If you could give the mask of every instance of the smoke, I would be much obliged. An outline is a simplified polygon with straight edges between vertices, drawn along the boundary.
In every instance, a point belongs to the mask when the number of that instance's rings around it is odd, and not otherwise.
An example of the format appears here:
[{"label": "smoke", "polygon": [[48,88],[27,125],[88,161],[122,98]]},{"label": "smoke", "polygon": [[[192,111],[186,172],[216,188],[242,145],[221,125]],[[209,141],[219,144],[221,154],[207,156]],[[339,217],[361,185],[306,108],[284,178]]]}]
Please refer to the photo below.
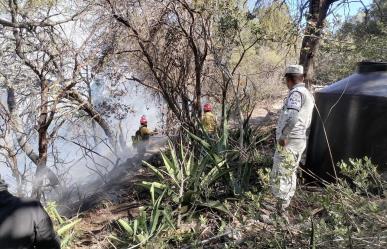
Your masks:
[{"label": "smoke", "polygon": [[68,186],[59,188],[60,195],[53,194],[50,198],[57,201],[60,205],[60,212],[65,215],[71,216],[94,207],[105,200],[114,201],[125,188],[125,187],[135,175],[135,173],[142,165],[142,160],[147,160],[154,154],[159,152],[161,148],[167,143],[167,137],[158,135],[150,138],[149,142],[147,142],[145,154],[138,154],[136,150],[132,151],[132,156],[114,166],[109,168],[109,172],[103,177],[96,177],[95,173],[92,177],[86,178],[82,177],[76,179],[81,179]]},{"label": "smoke", "polygon": [[[139,128],[139,120],[143,114],[147,117],[150,129],[159,129],[161,125],[161,114],[162,102],[156,99],[148,92],[144,88],[133,85],[112,85],[107,82],[103,84],[93,84],[92,91],[92,95],[94,99],[94,105],[98,106],[102,104],[106,105],[110,107],[118,104],[121,106],[128,106],[130,111],[125,113],[117,108],[108,119],[111,126],[114,130],[119,144],[119,148],[116,152],[105,143],[101,142],[100,138],[104,138],[103,131],[97,126],[88,139],[91,140],[91,135],[97,136],[98,145],[85,157],[86,150],[79,150],[79,146],[66,143],[61,147],[62,153],[65,153],[67,158],[75,162],[68,167],[66,174],[67,181],[65,188],[67,192],[76,190],[78,196],[84,197],[92,194],[100,189],[101,185],[110,181],[114,177],[112,172],[122,172],[134,170],[141,164],[141,159],[137,158],[137,150],[133,148],[131,138]],[[148,149],[156,152],[162,144],[165,138],[161,137],[153,137]],[[67,131],[70,133],[74,131],[74,126],[71,126],[72,131]],[[118,97],[116,95],[117,91],[121,93]],[[121,170],[116,170],[119,166]],[[72,134],[71,136],[78,134]],[[78,151],[74,151],[78,148]]]},{"label": "smoke", "polygon": [[[139,127],[139,121],[142,114],[147,117],[150,129],[160,129],[162,116],[161,112],[163,104],[161,100],[156,98],[141,86],[136,86],[129,81],[125,84],[113,85],[108,82],[99,83],[95,82],[92,86],[93,105],[99,106],[103,103],[108,103],[107,107],[116,106],[116,109],[106,115],[109,123],[116,134],[121,149],[114,151],[108,143],[104,132],[97,125],[93,125],[91,120],[70,121],[61,128],[55,141],[51,146],[47,166],[58,175],[61,184],[59,188],[55,190],[46,189],[48,198],[57,198],[64,193],[74,193],[70,199],[75,200],[99,190],[98,186],[91,187],[95,182],[102,183],[108,182],[115,167],[125,165],[127,171],[137,163],[136,159],[137,151],[133,148],[131,138]],[[28,185],[23,189],[26,193],[31,191],[36,167],[22,152],[17,155],[19,170],[25,173]],[[16,181],[9,167],[0,167],[0,173],[9,186],[10,191],[16,193]],[[156,152],[166,139],[162,137],[151,138],[154,144],[152,151]],[[7,101],[2,93],[1,102]],[[36,138],[32,138],[31,142],[36,145]],[[132,162],[128,163],[129,158],[136,158]],[[122,92],[118,97],[116,92]],[[123,106],[126,108],[117,108]]]},{"label": "smoke", "polygon": [[[68,120],[59,130],[58,137],[50,146],[47,167],[53,171],[58,177],[63,191],[71,191],[75,188],[84,192],[90,191],[79,189],[91,183],[103,179],[107,181],[113,168],[124,163],[130,158],[135,157],[137,152],[132,147],[131,137],[139,127],[139,120],[142,115],[146,115],[151,129],[160,128],[162,116],[161,112],[163,104],[162,100],[156,98],[145,89],[130,82],[118,82],[102,78],[92,83],[91,95],[93,103],[101,109],[105,108],[104,117],[108,117],[108,121],[120,142],[120,150],[114,151],[108,143],[105,134],[97,125],[93,125],[91,120]],[[61,25],[67,38],[71,40],[76,48],[80,48],[89,36],[89,31],[94,30],[75,21]],[[31,192],[36,167],[24,153],[18,149],[17,160],[18,170],[25,175],[26,183],[23,190],[26,194]],[[10,168],[6,166],[6,155],[0,154],[0,175],[8,184],[11,192],[16,193],[17,184]],[[39,102],[37,96],[28,96],[28,102],[20,103],[31,109],[31,113],[35,112]],[[34,145],[34,150],[37,151],[37,139],[36,134],[30,137],[29,142]],[[0,94],[0,102],[7,107],[6,94],[3,90]],[[76,9],[77,5],[71,6],[67,4],[58,6],[58,9],[72,7]],[[61,20],[64,16],[60,14],[52,18],[52,20]],[[25,107],[18,106],[21,115]],[[34,122],[23,122],[27,125],[33,126]],[[57,189],[48,196],[55,196]],[[83,18],[94,18],[90,14]],[[36,127],[27,127],[32,130]]]},{"label": "smoke", "polygon": [[[91,95],[93,104],[97,106],[112,128],[120,145],[119,151],[115,151],[107,141],[106,136],[101,128],[90,120],[82,119],[69,119],[60,129],[54,142],[50,144],[47,166],[57,175],[61,183],[60,191],[70,191],[75,190],[85,192],[91,192],[86,188],[82,191],[82,188],[92,182],[109,180],[109,175],[113,168],[123,164],[130,158],[135,158],[137,152],[132,146],[131,137],[139,127],[139,120],[142,115],[146,115],[151,129],[157,129],[161,127],[163,101],[156,98],[144,88],[136,85],[132,82],[125,82],[101,76],[91,84]],[[25,183],[23,191],[28,195],[31,191],[34,180],[36,167],[21,150],[17,150],[17,162],[19,170],[25,175]],[[83,28],[76,22],[70,22],[62,25],[67,38],[73,41],[75,47],[80,48],[89,36],[88,31],[93,29]],[[0,161],[2,165],[0,172],[1,176],[8,184],[11,192],[16,193],[17,184],[10,168],[6,166],[6,155],[0,154]],[[38,105],[38,98],[28,96],[28,103],[20,103],[31,109],[30,113],[34,113]],[[37,137],[35,131],[29,139],[30,143],[34,145],[34,150],[37,151]],[[0,95],[0,102],[6,106],[6,94],[3,90]],[[54,197],[58,195],[57,190],[53,190],[48,196]],[[28,122],[23,120],[25,125],[33,126],[34,122]],[[20,113],[24,112],[25,107],[18,106]],[[59,15],[52,20],[61,19],[63,15]],[[107,69],[106,75],[115,75]],[[128,69],[122,69],[122,74],[127,73]],[[32,130],[36,127],[29,127],[25,130]],[[84,18],[94,18],[87,14]],[[66,6],[59,6],[68,8],[67,3]],[[90,72],[81,72],[85,74]],[[161,138],[155,140],[164,140]]]}]

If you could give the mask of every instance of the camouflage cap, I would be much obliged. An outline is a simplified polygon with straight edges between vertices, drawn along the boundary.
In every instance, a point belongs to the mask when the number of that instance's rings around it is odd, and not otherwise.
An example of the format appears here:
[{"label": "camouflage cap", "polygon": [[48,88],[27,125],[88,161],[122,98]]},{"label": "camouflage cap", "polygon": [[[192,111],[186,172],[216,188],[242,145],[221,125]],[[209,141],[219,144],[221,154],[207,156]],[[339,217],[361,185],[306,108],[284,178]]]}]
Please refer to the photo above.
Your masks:
[{"label": "camouflage cap", "polygon": [[304,74],[304,69],[302,65],[290,65],[286,68],[285,72],[285,76],[287,74]]}]

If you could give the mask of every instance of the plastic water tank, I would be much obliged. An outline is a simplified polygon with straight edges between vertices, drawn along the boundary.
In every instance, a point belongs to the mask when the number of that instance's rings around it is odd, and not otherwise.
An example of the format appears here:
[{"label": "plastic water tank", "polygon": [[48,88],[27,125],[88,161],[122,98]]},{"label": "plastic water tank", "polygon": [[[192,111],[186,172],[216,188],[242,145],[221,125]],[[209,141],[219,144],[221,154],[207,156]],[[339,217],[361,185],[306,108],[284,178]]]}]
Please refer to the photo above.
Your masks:
[{"label": "plastic water tank", "polygon": [[[357,72],[346,78],[324,88],[315,94],[316,106],[313,116],[307,154],[306,168],[310,170],[320,177],[326,180],[333,180],[334,172],[334,166],[338,174],[337,163],[342,160],[346,161],[350,158],[362,158],[366,156],[370,157],[373,162],[379,165],[380,170],[386,169],[387,163],[387,63],[359,62]],[[331,153],[329,152],[328,143],[330,144]]]}]

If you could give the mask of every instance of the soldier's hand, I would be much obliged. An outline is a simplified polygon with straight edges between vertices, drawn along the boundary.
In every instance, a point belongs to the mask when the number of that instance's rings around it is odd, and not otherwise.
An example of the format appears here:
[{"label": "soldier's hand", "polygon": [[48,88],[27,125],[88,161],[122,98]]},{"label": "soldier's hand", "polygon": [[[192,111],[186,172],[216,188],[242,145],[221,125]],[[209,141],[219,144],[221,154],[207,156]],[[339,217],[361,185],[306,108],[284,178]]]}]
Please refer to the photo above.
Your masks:
[{"label": "soldier's hand", "polygon": [[280,138],[278,142],[280,146],[284,147],[285,146],[288,144],[288,140],[285,138]]}]

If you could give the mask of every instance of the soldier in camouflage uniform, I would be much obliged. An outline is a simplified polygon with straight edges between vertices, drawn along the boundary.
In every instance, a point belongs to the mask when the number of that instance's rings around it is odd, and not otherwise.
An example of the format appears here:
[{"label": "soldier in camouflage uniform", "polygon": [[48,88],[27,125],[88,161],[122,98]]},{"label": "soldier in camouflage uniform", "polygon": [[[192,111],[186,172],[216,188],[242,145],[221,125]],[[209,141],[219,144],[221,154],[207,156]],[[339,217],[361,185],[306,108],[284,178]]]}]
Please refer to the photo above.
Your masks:
[{"label": "soldier in camouflage uniform", "polygon": [[283,213],[289,205],[291,200],[295,193],[297,177],[296,171],[307,144],[308,132],[311,122],[312,114],[314,106],[314,100],[313,96],[306,87],[303,82],[304,78],[303,73],[303,67],[299,65],[292,65],[287,67],[285,75],[287,87],[290,89],[280,114],[276,129],[276,136],[277,146],[273,160],[273,166],[270,177],[270,183],[271,191],[276,200],[278,212]]}]

